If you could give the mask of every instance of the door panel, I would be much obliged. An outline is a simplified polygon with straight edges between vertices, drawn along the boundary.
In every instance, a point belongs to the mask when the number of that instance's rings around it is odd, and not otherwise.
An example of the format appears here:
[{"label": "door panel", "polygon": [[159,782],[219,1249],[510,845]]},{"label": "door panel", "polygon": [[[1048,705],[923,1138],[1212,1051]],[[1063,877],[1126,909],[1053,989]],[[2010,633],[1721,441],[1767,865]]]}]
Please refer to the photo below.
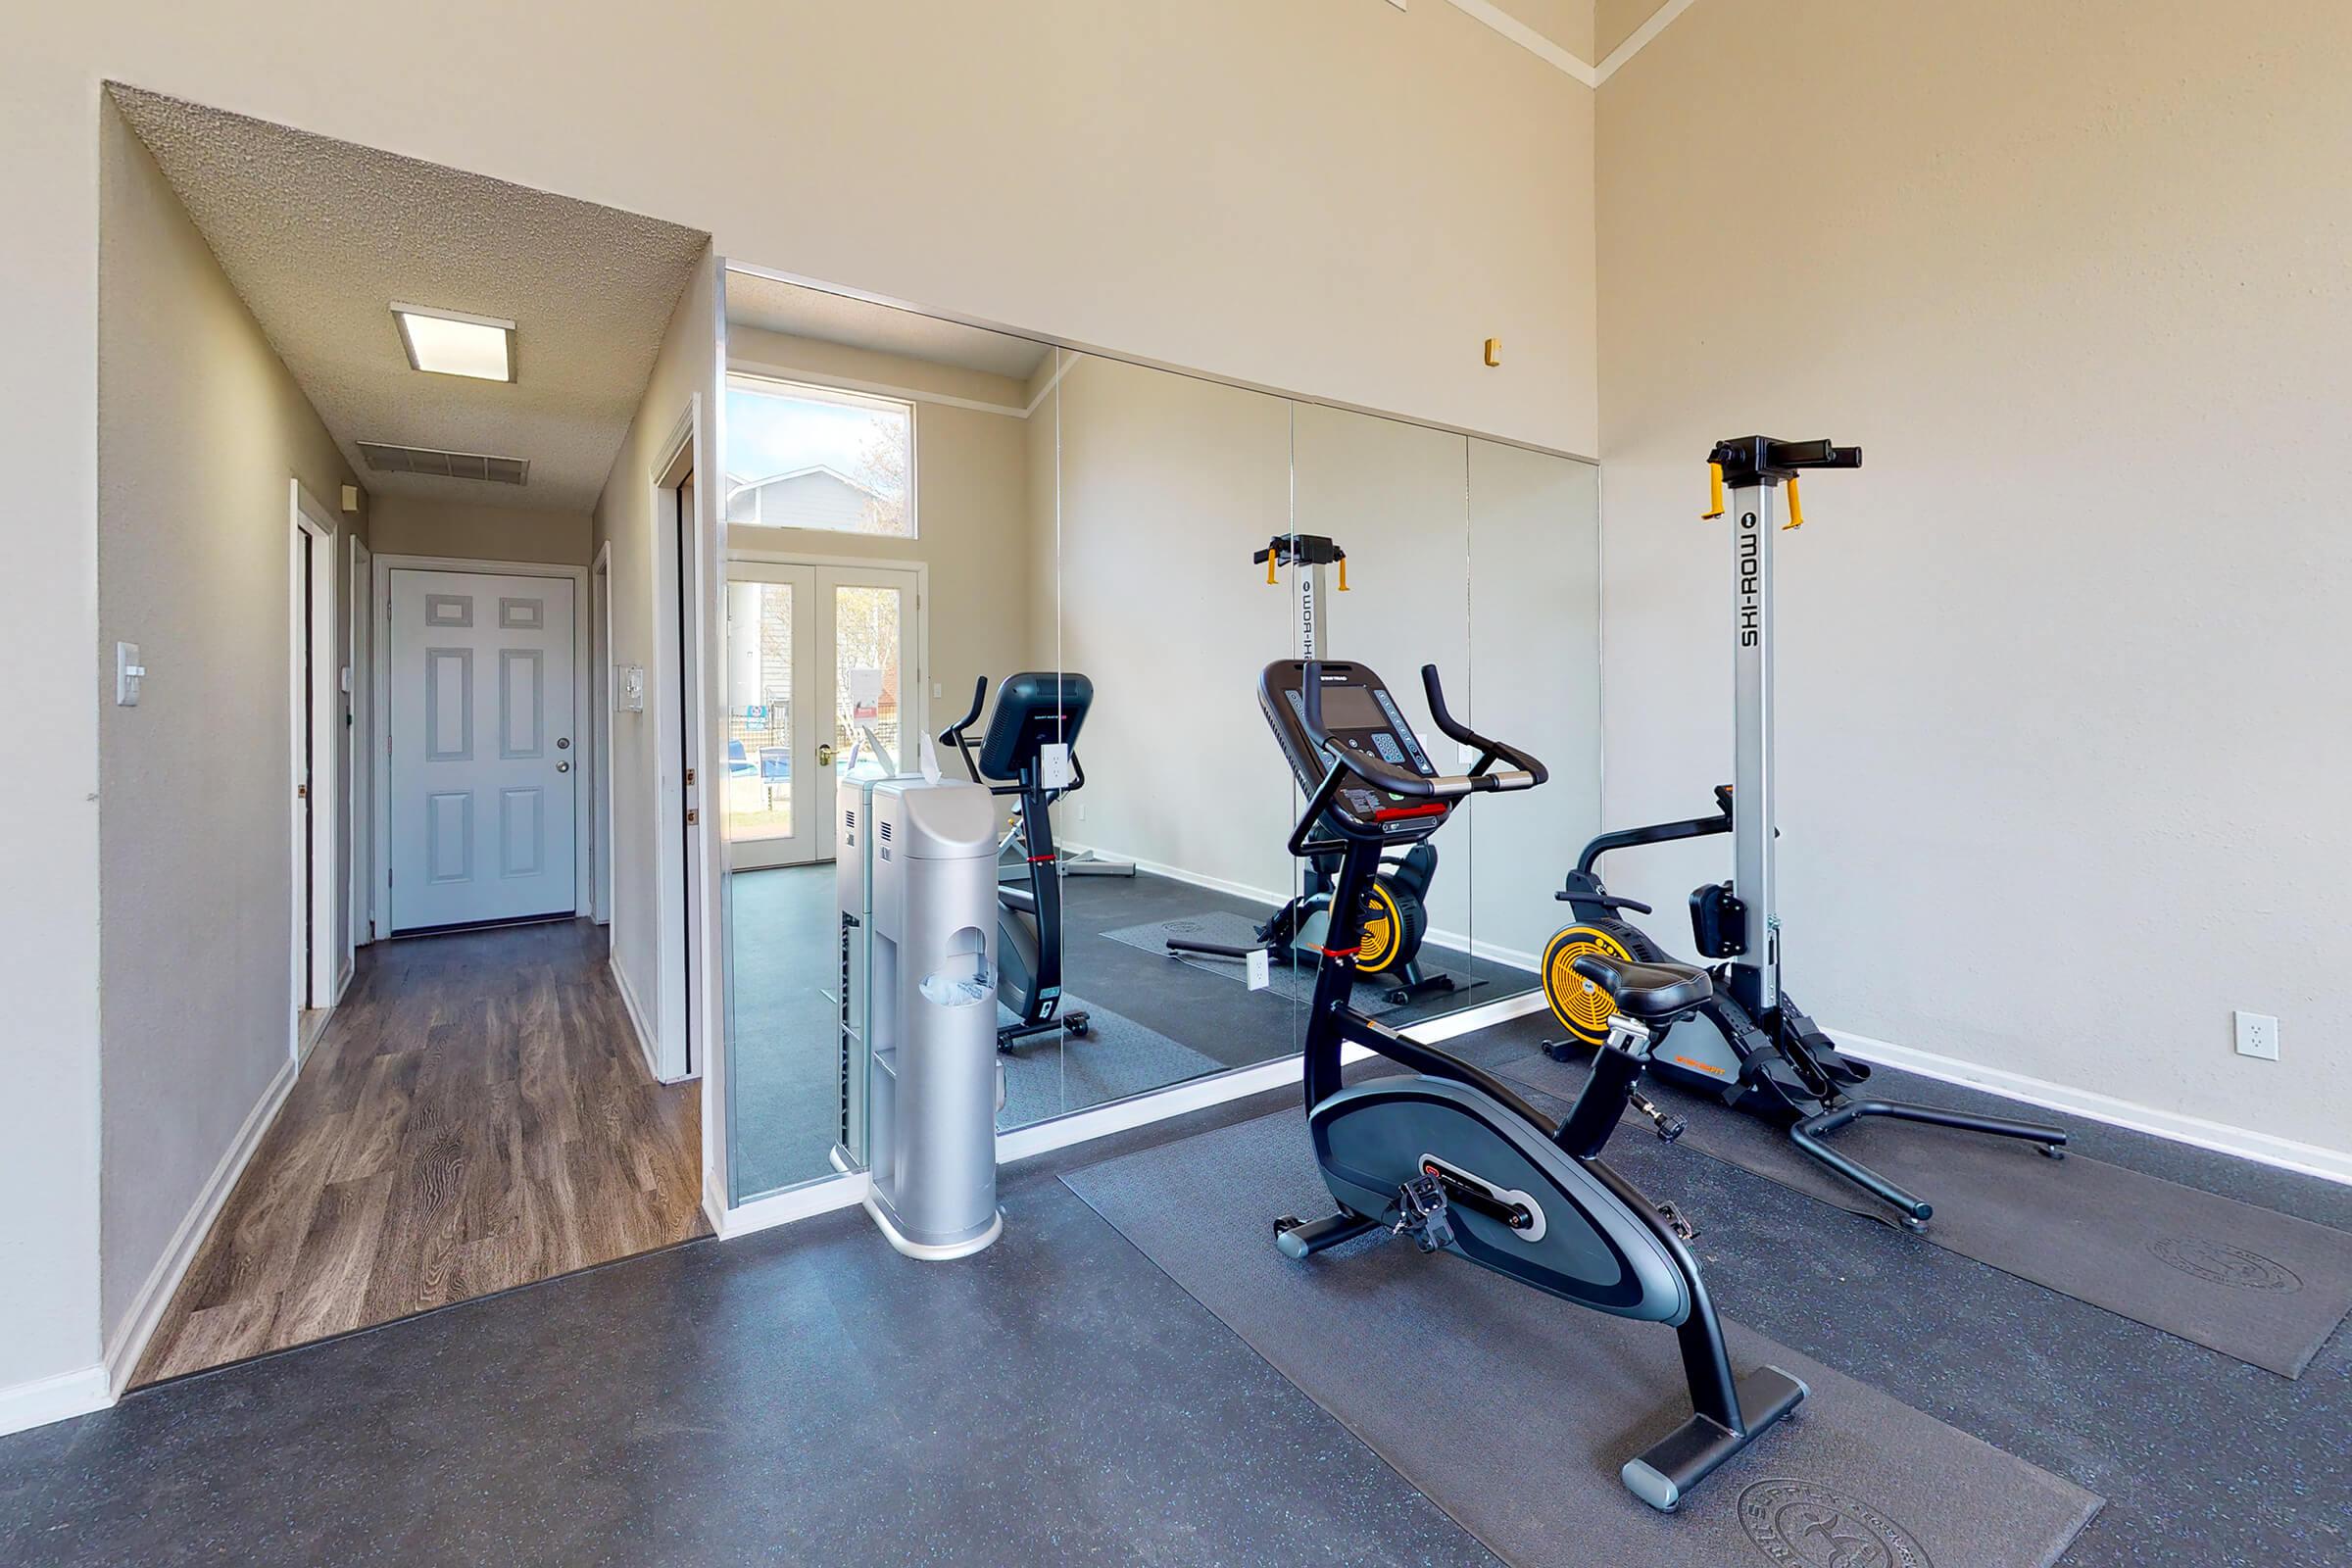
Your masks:
[{"label": "door panel", "polygon": [[809,567],[734,562],[727,586],[727,747],[723,800],[730,868],[744,870],[808,862],[831,842],[826,820],[811,805],[807,782],[814,772],[814,574]]},{"label": "door panel", "polygon": [[576,804],[573,584],[567,579],[402,568],[391,572],[390,701],[391,931],[568,913],[575,907],[572,839]]}]

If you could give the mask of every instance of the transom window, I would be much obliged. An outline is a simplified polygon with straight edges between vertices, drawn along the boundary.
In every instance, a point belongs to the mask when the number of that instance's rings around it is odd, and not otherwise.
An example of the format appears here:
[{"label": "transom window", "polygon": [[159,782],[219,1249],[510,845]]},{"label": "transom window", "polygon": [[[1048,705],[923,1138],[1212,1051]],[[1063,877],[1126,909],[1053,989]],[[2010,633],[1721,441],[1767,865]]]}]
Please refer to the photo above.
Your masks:
[{"label": "transom window", "polygon": [[730,523],[760,527],[828,531],[910,539],[915,537],[913,405],[901,400],[744,374],[730,374],[727,385],[725,515]]}]

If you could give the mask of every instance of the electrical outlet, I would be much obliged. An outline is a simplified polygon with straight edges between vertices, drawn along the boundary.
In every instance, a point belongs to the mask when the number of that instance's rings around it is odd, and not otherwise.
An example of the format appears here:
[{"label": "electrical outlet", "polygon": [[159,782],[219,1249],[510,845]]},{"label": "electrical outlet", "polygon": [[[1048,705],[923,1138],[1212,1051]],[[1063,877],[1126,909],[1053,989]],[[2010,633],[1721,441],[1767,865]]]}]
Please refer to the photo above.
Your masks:
[{"label": "electrical outlet", "polygon": [[2233,1013],[2236,1053],[2243,1056],[2277,1061],[2279,1056],[2279,1021],[2274,1016],[2240,1010]]}]

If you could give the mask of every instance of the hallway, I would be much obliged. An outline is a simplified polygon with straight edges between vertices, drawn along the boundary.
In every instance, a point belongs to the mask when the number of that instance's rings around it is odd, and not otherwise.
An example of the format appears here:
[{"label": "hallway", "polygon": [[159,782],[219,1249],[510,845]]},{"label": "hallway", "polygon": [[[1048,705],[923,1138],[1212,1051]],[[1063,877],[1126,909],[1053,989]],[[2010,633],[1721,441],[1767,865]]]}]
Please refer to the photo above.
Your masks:
[{"label": "hallway", "polygon": [[583,919],[380,943],[363,951],[352,986],[169,1306],[131,1382],[134,1387],[478,1297],[709,1233],[701,1208],[699,1085],[652,1082],[606,962],[606,931]]}]

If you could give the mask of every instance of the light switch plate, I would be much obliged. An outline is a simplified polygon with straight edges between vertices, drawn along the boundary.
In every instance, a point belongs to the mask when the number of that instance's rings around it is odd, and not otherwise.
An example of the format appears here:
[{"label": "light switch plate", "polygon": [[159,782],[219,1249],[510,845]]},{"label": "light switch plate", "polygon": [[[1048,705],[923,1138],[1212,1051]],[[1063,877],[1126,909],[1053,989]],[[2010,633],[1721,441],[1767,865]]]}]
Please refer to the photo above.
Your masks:
[{"label": "light switch plate", "polygon": [[117,691],[116,700],[119,706],[138,706],[142,683],[146,672],[138,643],[117,642]]}]

